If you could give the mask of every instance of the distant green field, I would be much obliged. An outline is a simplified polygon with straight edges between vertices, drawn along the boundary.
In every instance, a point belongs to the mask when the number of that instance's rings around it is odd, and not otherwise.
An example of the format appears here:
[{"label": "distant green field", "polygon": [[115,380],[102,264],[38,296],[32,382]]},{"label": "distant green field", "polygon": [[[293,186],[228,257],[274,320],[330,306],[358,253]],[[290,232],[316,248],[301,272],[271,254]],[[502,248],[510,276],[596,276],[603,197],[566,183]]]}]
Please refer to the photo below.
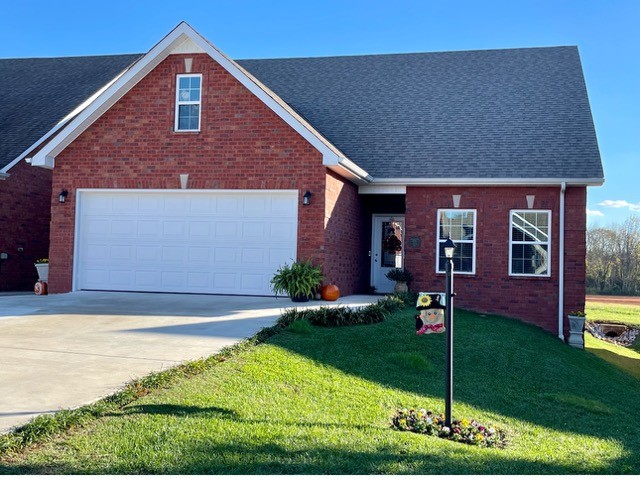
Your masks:
[{"label": "distant green field", "polygon": [[[586,334],[586,348],[595,354],[630,373],[634,376],[640,379],[640,338],[636,340],[635,344],[628,348],[620,346],[604,341],[593,338],[590,334]],[[626,305],[589,301],[587,301],[585,310],[588,321],[609,321],[613,323],[620,323],[636,327],[640,327],[640,306]]]},{"label": "distant green field", "polygon": [[588,321],[608,321],[636,326],[640,326],[640,306],[625,305],[587,301],[585,311]]}]

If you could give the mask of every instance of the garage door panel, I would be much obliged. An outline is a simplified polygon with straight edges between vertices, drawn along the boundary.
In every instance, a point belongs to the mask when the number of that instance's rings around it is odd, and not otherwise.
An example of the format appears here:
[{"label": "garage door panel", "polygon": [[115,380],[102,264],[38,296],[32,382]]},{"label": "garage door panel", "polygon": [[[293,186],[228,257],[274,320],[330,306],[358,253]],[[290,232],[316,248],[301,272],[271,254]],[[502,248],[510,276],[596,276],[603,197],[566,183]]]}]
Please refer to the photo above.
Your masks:
[{"label": "garage door panel", "polygon": [[158,220],[137,220],[137,233],[138,237],[143,237],[145,236],[156,239],[160,233],[161,229],[161,222]]},{"label": "garage door panel", "polygon": [[[277,268],[295,257],[297,234],[297,196],[295,192],[197,192],[161,193],[132,190],[115,192],[80,192],[76,289],[245,294],[271,294],[269,282]],[[126,214],[122,210],[124,204],[130,206]]]},{"label": "garage door panel", "polygon": [[116,235],[120,237],[126,237],[130,238],[134,237],[137,227],[135,220],[114,220],[110,222],[110,230],[112,235]]}]

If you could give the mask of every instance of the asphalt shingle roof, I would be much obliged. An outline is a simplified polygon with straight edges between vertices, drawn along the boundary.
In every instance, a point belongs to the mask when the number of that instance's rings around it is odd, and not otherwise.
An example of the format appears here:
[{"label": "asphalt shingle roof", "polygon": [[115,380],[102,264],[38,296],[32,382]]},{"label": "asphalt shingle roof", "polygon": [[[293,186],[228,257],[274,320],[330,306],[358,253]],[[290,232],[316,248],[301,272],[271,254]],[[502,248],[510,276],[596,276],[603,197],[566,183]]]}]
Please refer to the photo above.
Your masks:
[{"label": "asphalt shingle roof", "polygon": [[0,59],[0,169],[16,158],[51,129],[63,118],[122,71],[141,55],[127,55],[49,58],[9,59]]},{"label": "asphalt shingle roof", "polygon": [[[276,93],[337,147],[375,178],[603,178],[603,171],[577,47],[552,47],[496,50],[311,58],[241,60],[237,62]],[[0,60],[0,167],[10,162],[75,107],[136,59],[139,55],[45,59]]]},{"label": "asphalt shingle roof", "polygon": [[283,99],[344,153],[375,178],[603,178],[603,171],[577,47],[552,47],[497,50],[266,60],[247,60],[238,62]]}]

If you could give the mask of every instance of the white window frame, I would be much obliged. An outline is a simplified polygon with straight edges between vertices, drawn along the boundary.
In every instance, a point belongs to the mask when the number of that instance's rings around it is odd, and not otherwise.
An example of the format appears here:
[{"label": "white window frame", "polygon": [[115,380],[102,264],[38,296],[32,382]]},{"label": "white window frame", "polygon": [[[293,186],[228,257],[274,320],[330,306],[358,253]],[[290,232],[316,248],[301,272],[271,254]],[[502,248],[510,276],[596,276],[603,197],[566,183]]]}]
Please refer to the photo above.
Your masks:
[{"label": "white window frame", "polygon": [[[175,88],[176,86],[175,98],[174,131],[177,132],[199,132],[201,129],[201,123],[202,103],[203,89],[202,74],[178,74],[176,77],[176,81]],[[179,97],[180,90],[179,86],[181,78],[191,78],[196,77],[200,78],[200,101],[181,101]],[[198,105],[198,129],[179,129],[179,107],[187,105]]]},{"label": "white window frame", "polygon": [[477,232],[477,209],[472,209],[443,208],[437,210],[436,251],[436,262],[435,267],[436,273],[441,274],[446,272],[439,269],[440,261],[440,244],[447,240],[445,239],[440,239],[440,220],[442,212],[469,213],[469,212],[473,213],[473,240],[453,240],[456,246],[460,243],[471,243],[473,246],[472,270],[470,272],[466,271],[454,271],[456,275],[476,275],[476,254]]},{"label": "white window frame", "polygon": [[[509,213],[509,251],[508,270],[509,276],[520,277],[535,277],[542,278],[551,276],[552,253],[551,249],[552,243],[552,210],[546,210],[512,209]],[[546,274],[514,273],[512,268],[513,250],[513,244],[534,245],[547,245],[548,265]],[[520,212],[525,213],[545,213],[548,217],[548,238],[546,242],[539,242],[517,241],[513,241],[513,230],[512,226],[513,222],[513,215]]]}]

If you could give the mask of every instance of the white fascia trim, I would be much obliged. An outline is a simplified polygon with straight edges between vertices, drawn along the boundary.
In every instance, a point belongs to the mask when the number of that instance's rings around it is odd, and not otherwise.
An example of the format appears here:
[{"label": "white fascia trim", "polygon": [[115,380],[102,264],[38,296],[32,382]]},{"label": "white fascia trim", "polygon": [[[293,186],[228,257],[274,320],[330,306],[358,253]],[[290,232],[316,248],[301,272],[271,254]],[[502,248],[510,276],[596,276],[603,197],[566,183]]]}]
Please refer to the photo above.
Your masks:
[{"label": "white fascia trim", "polygon": [[[23,159],[27,157],[31,152],[42,144],[55,134],[62,128],[74,117],[95,100],[99,96],[125,72],[123,71],[108,83],[101,88],[84,102],[76,108],[61,120],[57,124],[34,143],[20,155],[1,170],[0,169],[0,174],[5,173],[11,168],[17,164]],[[42,165],[34,165],[32,161],[28,161],[33,166],[42,166],[49,169],[53,168],[53,163],[51,159]]]},{"label": "white fascia trim", "polygon": [[371,182],[372,178],[368,173],[360,168],[351,161],[346,159],[344,159],[337,164],[327,165],[327,168],[335,172],[339,175],[351,181],[359,186],[366,185]]},{"label": "white fascia trim", "polygon": [[368,173],[346,157],[337,147],[330,142],[276,94],[263,84],[246,70],[226,55],[211,43],[186,24],[184,26],[189,29],[192,41],[207,53],[226,70],[314,147],[323,155],[323,165],[356,182],[365,184],[370,182],[372,178]]},{"label": "white fascia trim", "polygon": [[384,185],[368,184],[359,186],[359,194],[406,194],[406,186],[390,185]]},{"label": "white fascia trim", "polygon": [[557,186],[563,183],[575,186],[601,186],[604,182],[604,178],[568,178],[564,179],[544,178],[378,178],[374,178],[372,184],[389,185],[418,186],[447,186],[451,185],[474,186],[501,186],[520,185],[543,186]]},{"label": "white fascia trim", "polygon": [[172,48],[185,41],[183,24],[180,24],[166,36],[147,53],[102,90],[99,95],[95,98],[60,131],[52,140],[33,156],[31,165],[52,168],[51,161],[47,161],[47,157],[54,159],[65,148],[144,77],[163,60],[168,56]]},{"label": "white fascia trim", "polygon": [[347,159],[344,154],[327,140],[274,93],[249,73],[228,57],[186,23],[182,22],[147,53],[106,87],[55,137],[33,157],[32,166],[52,167],[46,160],[47,155],[54,158],[86,129],[172,52],[189,40],[200,48],[218,63],[313,146],[323,155],[323,165],[328,166],[341,165],[359,180],[369,182],[371,177],[365,172]]},{"label": "white fascia trim", "polygon": [[1,172],[0,170],[0,180],[3,180],[9,177],[10,175],[4,172]]}]

